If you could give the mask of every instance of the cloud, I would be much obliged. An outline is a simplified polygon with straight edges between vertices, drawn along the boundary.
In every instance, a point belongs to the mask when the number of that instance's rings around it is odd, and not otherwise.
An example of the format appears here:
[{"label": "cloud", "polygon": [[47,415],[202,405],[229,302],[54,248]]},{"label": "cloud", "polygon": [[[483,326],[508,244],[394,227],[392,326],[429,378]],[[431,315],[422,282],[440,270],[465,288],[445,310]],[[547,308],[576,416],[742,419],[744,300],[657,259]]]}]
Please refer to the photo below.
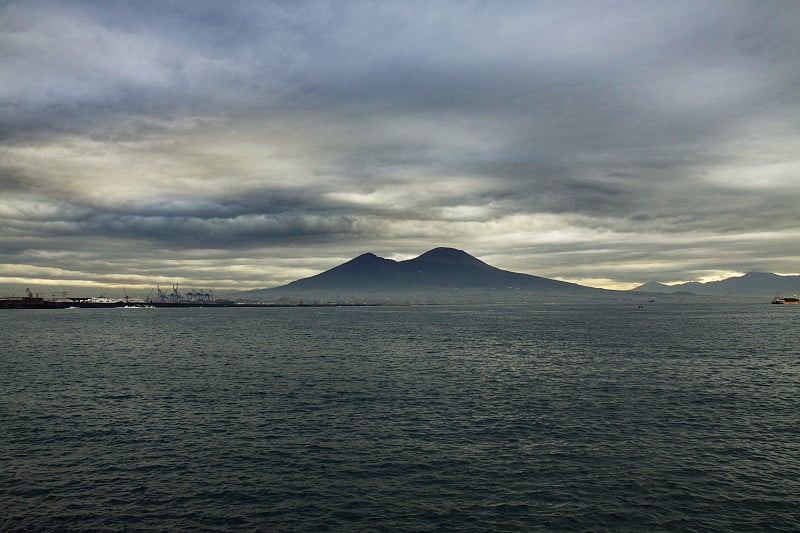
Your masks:
[{"label": "cloud", "polygon": [[[231,7],[214,2],[35,2],[6,2],[0,10],[0,188],[0,249],[20,280],[26,264],[59,280],[61,263],[70,260],[64,279],[112,279],[133,265],[146,276],[199,277],[207,285],[272,284],[286,281],[292,274],[322,270],[365,250],[405,258],[437,245],[456,245],[504,268],[565,279],[601,279],[613,283],[686,280],[713,271],[800,271],[800,264],[785,253],[797,236],[796,217],[787,216],[798,204],[796,153],[800,147],[797,51],[800,7],[788,2],[729,2],[724,5],[677,2],[390,3],[240,2]],[[199,270],[194,262],[199,251],[212,258]],[[166,249],[172,261],[160,261]]]}]

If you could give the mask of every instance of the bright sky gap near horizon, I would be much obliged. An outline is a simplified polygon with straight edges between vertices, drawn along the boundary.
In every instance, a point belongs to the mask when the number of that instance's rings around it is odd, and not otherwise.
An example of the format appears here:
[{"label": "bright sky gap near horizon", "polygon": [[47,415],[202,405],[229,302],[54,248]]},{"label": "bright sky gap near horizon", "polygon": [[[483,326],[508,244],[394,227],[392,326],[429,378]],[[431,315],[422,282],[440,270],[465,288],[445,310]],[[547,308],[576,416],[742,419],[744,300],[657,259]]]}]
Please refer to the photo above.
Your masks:
[{"label": "bright sky gap near horizon", "polygon": [[391,259],[408,259],[437,246],[457,247],[499,268],[604,288],[629,288],[645,282],[704,281],[752,271],[800,273],[800,1],[295,2],[65,2],[31,0],[0,5],[0,292],[66,287],[143,289],[171,283],[222,290],[272,287],[321,272],[367,251]]}]

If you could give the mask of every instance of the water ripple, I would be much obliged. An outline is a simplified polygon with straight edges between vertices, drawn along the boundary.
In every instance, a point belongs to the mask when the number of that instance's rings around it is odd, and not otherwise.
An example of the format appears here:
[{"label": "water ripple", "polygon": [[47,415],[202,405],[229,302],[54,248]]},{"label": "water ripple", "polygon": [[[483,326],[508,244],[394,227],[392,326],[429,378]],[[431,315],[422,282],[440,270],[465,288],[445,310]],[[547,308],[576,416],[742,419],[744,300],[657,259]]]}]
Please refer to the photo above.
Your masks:
[{"label": "water ripple", "polygon": [[795,336],[800,314],[770,306],[701,307],[666,304],[642,311],[622,306],[439,307],[316,309],[161,309],[125,317],[110,310],[6,312],[0,321],[0,481],[0,531],[212,531],[227,530],[386,531],[551,530],[749,530],[800,530],[800,399],[800,346]]}]

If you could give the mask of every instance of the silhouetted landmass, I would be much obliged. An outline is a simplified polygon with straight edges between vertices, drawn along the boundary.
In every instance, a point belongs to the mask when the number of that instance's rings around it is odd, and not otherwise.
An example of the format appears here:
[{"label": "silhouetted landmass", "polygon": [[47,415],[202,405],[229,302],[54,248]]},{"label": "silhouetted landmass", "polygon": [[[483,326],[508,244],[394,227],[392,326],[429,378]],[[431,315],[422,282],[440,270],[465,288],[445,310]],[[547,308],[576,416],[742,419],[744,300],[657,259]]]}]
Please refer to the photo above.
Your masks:
[{"label": "silhouetted landmass", "polygon": [[579,285],[503,270],[489,265],[463,251],[449,248],[435,248],[416,258],[405,261],[395,261],[379,257],[371,253],[363,254],[348,262],[320,274],[288,284],[285,289],[313,290],[335,288],[341,290],[369,289],[374,290],[396,289],[403,290],[426,288],[431,289],[505,289],[528,288],[574,292],[589,289]]},{"label": "silhouetted landmass", "polygon": [[653,281],[629,291],[618,291],[595,288],[496,268],[461,250],[440,246],[410,260],[397,261],[366,253],[324,272],[279,287],[241,292],[235,296],[241,300],[272,302],[283,300],[314,302],[445,303],[488,303],[492,302],[533,303],[600,301],[638,302],[667,301],[722,301],[738,297],[769,299],[778,292],[788,295],[800,292],[800,276],[782,276],[764,273],[749,273],[742,277],[707,283],[689,283],[670,286]]},{"label": "silhouetted landmass", "polygon": [[336,267],[311,277],[298,280],[281,287],[247,292],[247,297],[273,300],[283,297],[290,298],[335,299],[339,300],[364,299],[394,301],[433,302],[468,301],[472,302],[491,301],[547,301],[625,297],[625,293],[594,288],[537,276],[507,271],[492,266],[461,250],[441,247],[431,250],[413,259],[400,261],[383,258],[371,253],[366,253]]},{"label": "silhouetted landmass", "polygon": [[745,275],[712,282],[691,282],[673,285],[667,285],[651,281],[632,290],[641,292],[666,294],[683,293],[693,293],[699,295],[730,296],[735,297],[757,297],[764,298],[779,293],[783,295],[792,295],[800,292],[800,276],[782,276],[772,273],[750,272]]}]

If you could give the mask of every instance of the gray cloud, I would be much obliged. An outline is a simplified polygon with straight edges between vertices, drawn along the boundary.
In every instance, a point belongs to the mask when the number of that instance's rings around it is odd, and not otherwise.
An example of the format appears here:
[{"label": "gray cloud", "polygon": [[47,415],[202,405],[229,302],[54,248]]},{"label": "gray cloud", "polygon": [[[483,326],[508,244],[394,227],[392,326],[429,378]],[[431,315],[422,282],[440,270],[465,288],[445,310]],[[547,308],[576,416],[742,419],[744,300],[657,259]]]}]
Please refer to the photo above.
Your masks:
[{"label": "gray cloud", "polygon": [[[7,2],[0,9],[0,245],[5,259],[0,282],[26,279],[26,266],[38,268],[36,280],[114,279],[115,274],[136,272],[202,281],[208,285],[273,284],[322,269],[367,249],[402,259],[437,245],[458,246],[503,267],[536,274],[605,284],[684,280],[751,269],[799,272],[798,262],[785,252],[799,236],[795,217],[789,216],[798,206],[799,92],[800,6],[790,2],[660,2],[408,3],[240,2],[231,7],[214,2],[36,2]],[[249,265],[235,273],[231,264]]]}]

